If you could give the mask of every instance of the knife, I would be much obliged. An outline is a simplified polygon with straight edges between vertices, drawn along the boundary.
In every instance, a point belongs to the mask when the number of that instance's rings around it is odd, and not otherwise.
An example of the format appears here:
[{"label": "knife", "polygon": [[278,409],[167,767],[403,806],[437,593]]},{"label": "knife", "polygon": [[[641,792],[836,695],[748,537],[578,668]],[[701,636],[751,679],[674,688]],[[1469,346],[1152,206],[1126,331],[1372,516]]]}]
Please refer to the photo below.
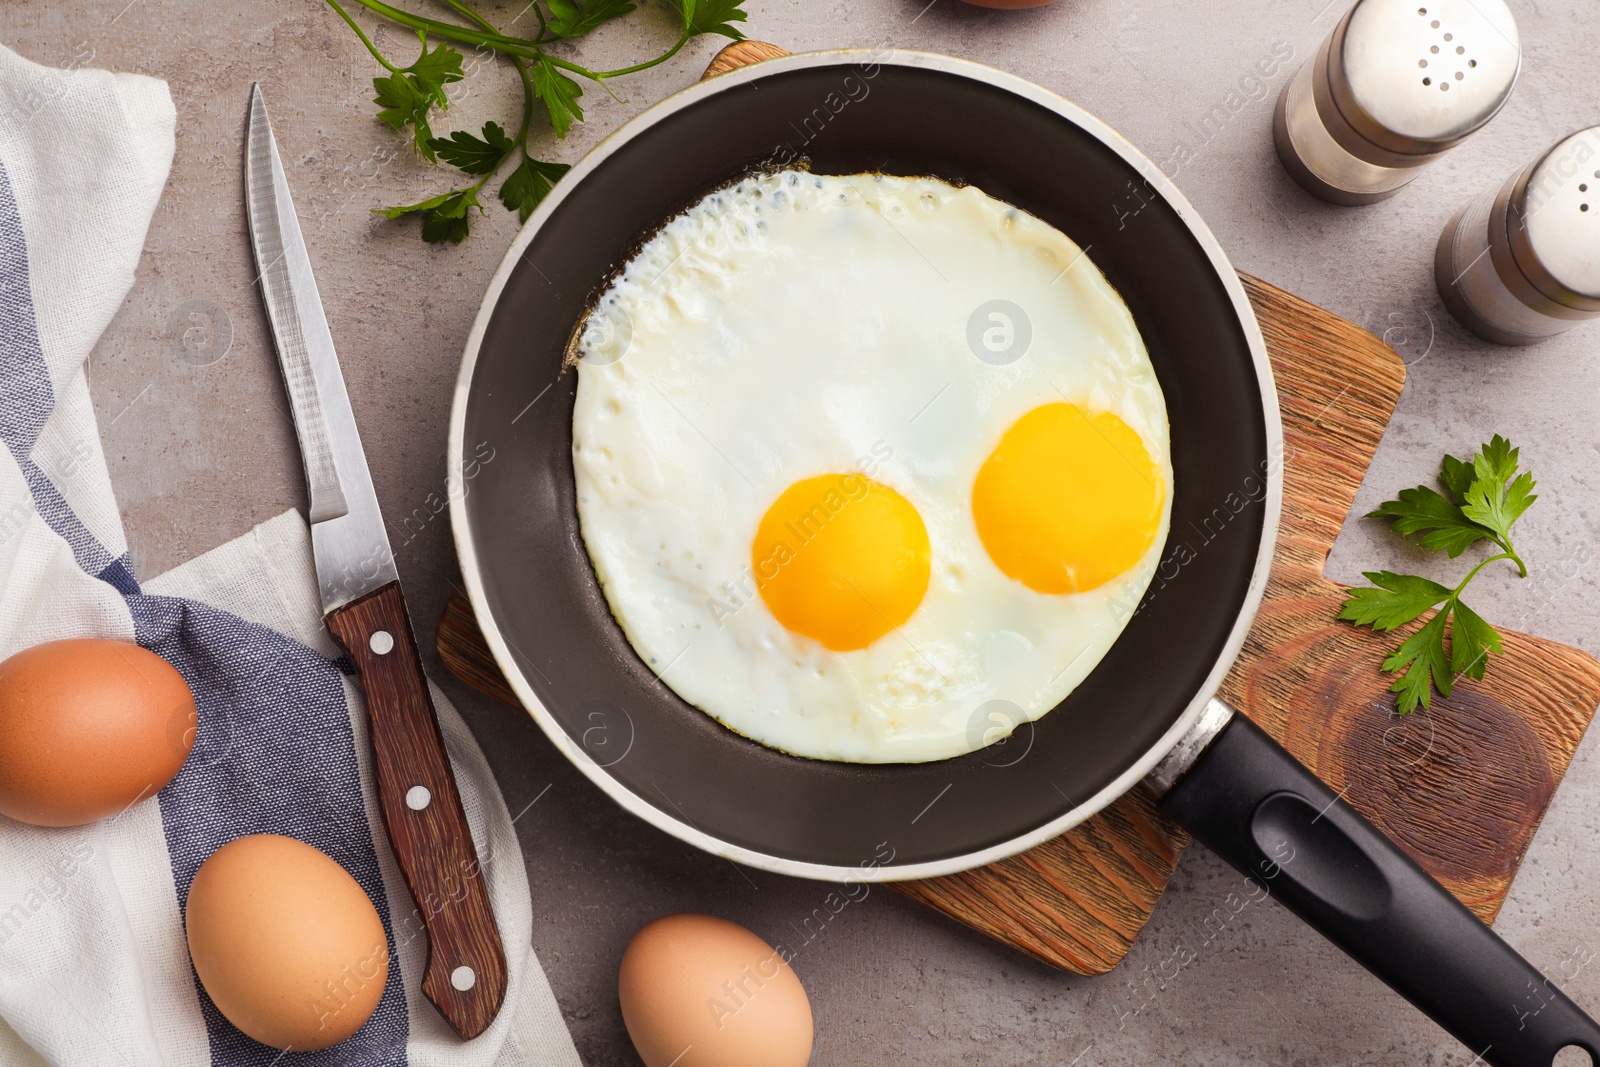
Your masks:
[{"label": "knife", "polygon": [[316,572],[328,631],[349,655],[365,693],[378,799],[391,845],[428,935],[429,951],[422,991],[463,1039],[480,1035],[498,1014],[508,985],[506,960],[421,663],[392,552],[260,87],[253,85],[246,153],[247,214],[258,275],[304,462]]}]

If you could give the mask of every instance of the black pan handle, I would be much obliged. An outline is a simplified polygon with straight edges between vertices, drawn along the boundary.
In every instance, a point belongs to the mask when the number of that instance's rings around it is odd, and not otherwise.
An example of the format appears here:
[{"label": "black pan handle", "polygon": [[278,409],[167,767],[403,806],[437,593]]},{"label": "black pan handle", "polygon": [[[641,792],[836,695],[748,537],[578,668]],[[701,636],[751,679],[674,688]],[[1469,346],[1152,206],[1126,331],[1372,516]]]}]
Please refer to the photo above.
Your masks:
[{"label": "black pan handle", "polygon": [[[1575,1044],[1600,1065],[1600,1026],[1397,847],[1254,723],[1214,702],[1208,710],[1213,739],[1180,747],[1150,778],[1162,810],[1466,1045],[1482,1062],[1497,1067],[1549,1067],[1558,1051]],[[1175,758],[1188,763],[1186,770],[1169,766]]]}]

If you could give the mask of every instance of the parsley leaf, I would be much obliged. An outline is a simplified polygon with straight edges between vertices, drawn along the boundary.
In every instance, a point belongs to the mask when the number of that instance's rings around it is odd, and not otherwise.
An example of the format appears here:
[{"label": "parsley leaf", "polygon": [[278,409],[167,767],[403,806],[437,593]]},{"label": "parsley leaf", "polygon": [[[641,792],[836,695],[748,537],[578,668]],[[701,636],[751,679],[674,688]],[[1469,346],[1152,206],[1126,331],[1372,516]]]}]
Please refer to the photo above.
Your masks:
[{"label": "parsley leaf", "polygon": [[397,131],[412,125],[414,142],[420,154],[431,162],[435,160],[435,144],[429,122],[432,107],[449,108],[444,86],[463,79],[462,54],[448,45],[441,45],[429,52],[426,34],[420,34],[422,51],[418,59],[410,66],[373,79],[376,95],[373,102],[379,106],[378,118]]},{"label": "parsley leaf", "polygon": [[747,15],[739,6],[742,0],[675,0],[683,20],[685,31],[688,36],[712,33],[738,40],[744,39],[744,34],[730,24],[746,21]]},{"label": "parsley leaf", "polygon": [[1467,518],[1460,507],[1436,491],[1424,486],[1399,491],[1398,499],[1384,502],[1367,517],[1392,519],[1395,531],[1403,535],[1421,534],[1419,544],[1433,551],[1445,550],[1451,558],[1457,557],[1469,547],[1490,536],[1490,531]]},{"label": "parsley leaf", "polygon": [[1471,460],[1464,462],[1446,453],[1442,460],[1439,481],[1446,487],[1452,501],[1458,505],[1464,501],[1466,492],[1476,477]]},{"label": "parsley leaf", "polygon": [[1462,510],[1465,517],[1491,531],[1499,543],[1509,551],[1509,529],[1537,498],[1533,491],[1535,483],[1530,472],[1517,475],[1519,450],[1511,447],[1506,439],[1496,435],[1473,459],[1475,480],[1464,494],[1465,504]]},{"label": "parsley leaf", "polygon": [[530,65],[530,73],[535,94],[545,103],[549,111],[554,129],[558,137],[564,137],[574,122],[583,120],[583,113],[576,101],[582,92],[578,84],[547,61]]},{"label": "parsley leaf", "polygon": [[1438,688],[1441,695],[1448,698],[1452,682],[1449,665],[1444,653],[1443,638],[1449,611],[1441,610],[1421,628],[1405,640],[1383,663],[1383,669],[1390,672],[1405,671],[1390,687],[1390,691],[1397,694],[1397,712],[1403,716],[1419,706],[1429,707],[1432,688]]},{"label": "parsley leaf", "polygon": [[373,100],[379,107],[378,118],[397,131],[408,125],[414,125],[414,142],[419,152],[431,162],[435,157],[431,144],[432,132],[428,123],[428,116],[431,109],[431,98],[420,89],[415,80],[402,71],[383,77],[374,78],[373,83],[377,94]]},{"label": "parsley leaf", "polygon": [[553,184],[571,168],[566,164],[543,162],[524,156],[523,160],[503,184],[499,193],[501,201],[508,210],[518,212],[520,220],[525,223],[533,210],[551,190]]},{"label": "parsley leaf", "polygon": [[1380,571],[1363,574],[1377,588],[1355,588],[1341,609],[1338,618],[1383,631],[1390,631],[1417,618],[1424,612],[1451,597],[1451,589],[1425,578]]},{"label": "parsley leaf", "polygon": [[375,209],[375,213],[380,214],[391,220],[419,212],[423,217],[422,236],[429,243],[458,243],[468,235],[469,227],[467,216],[468,209],[474,207],[481,209],[475,188],[449,191],[415,204]]},{"label": "parsley leaf", "polygon": [[1507,439],[1497,434],[1474,455],[1471,462],[1476,480],[1492,478],[1502,482],[1510,479],[1516,472],[1519,450],[1512,447]]},{"label": "parsley leaf", "polygon": [[563,38],[571,38],[584,35],[603,23],[635,10],[635,5],[627,0],[588,0],[581,4],[575,0],[548,0],[547,4],[550,14],[548,25],[552,33]]},{"label": "parsley leaf", "polygon": [[429,243],[459,243],[469,234],[469,224],[466,216],[469,208],[478,206],[481,214],[481,206],[478,202],[475,189],[467,189],[451,194],[441,205],[423,214],[422,238]]},{"label": "parsley leaf", "polygon": [[[1400,716],[1429,703],[1434,689],[1447,699],[1458,677],[1484,678],[1489,655],[1503,653],[1503,641],[1496,630],[1461,600],[1462,591],[1487,564],[1503,559],[1513,561],[1524,578],[1527,572],[1510,539],[1510,529],[1537,499],[1532,473],[1518,471],[1519,451],[1497,434],[1466,462],[1445,454],[1438,477],[1448,496],[1425,486],[1401,491],[1396,500],[1383,502],[1369,517],[1389,519],[1398,534],[1414,537],[1422,547],[1454,558],[1480,541],[1491,540],[1502,550],[1479,563],[1452,589],[1424,577],[1381,571],[1364,573],[1372,587],[1351,588],[1337,618],[1386,632],[1413,621],[1435,606],[1439,610],[1382,662],[1383,670],[1400,674],[1390,686]],[[1449,651],[1445,644],[1448,626]]]},{"label": "parsley leaf", "polygon": [[426,35],[422,33],[422,53],[417,60],[406,69],[412,76],[419,90],[441,109],[448,109],[448,102],[444,90],[444,85],[464,80],[463,54],[448,45],[440,45],[432,51],[428,51]]},{"label": "parsley leaf", "polygon": [[415,204],[374,209],[374,213],[384,215],[386,219],[394,220],[409,214],[437,208],[454,194],[453,190]]},{"label": "parsley leaf", "polygon": [[470,174],[481,175],[491,174],[498,169],[515,148],[515,143],[495,121],[485,123],[482,139],[466,131],[456,131],[448,138],[433,138],[429,144],[443,160]]},{"label": "parsley leaf", "polygon": [[1457,600],[1451,628],[1451,674],[1458,677],[1463,674],[1480,681],[1484,676],[1489,653],[1500,654],[1503,650],[1501,638],[1497,631],[1465,604]]}]

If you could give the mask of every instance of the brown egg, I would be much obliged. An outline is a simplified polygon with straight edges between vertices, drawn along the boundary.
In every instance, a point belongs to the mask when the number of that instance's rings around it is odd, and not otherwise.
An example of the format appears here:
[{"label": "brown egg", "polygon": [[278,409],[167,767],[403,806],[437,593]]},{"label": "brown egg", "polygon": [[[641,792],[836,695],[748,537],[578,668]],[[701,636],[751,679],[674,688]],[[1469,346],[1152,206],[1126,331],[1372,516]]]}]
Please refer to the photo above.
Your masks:
[{"label": "brown egg", "polygon": [[310,845],[279,835],[264,834],[238,838],[214,852],[197,871],[188,895],[185,919],[189,951],[202,985],[222,1014],[249,1037],[276,1048],[304,1051],[326,1048],[349,1037],[367,1021],[380,1001],[388,974],[389,956],[384,928],[375,907],[357,882],[338,863]]},{"label": "brown egg", "polygon": [[705,915],[681,914],[660,918],[638,931],[624,952],[619,973],[619,1000],[627,1029],[645,1067],[806,1067],[813,1042],[813,1018],[806,992],[783,956],[750,931],[734,923]]},{"label": "brown egg", "polygon": [[132,643],[101,639],[70,639],[36,645],[0,662],[0,815],[41,826],[79,825],[114,816],[159,791],[178,773],[193,747],[197,719],[193,697],[180,673],[162,658]]}]

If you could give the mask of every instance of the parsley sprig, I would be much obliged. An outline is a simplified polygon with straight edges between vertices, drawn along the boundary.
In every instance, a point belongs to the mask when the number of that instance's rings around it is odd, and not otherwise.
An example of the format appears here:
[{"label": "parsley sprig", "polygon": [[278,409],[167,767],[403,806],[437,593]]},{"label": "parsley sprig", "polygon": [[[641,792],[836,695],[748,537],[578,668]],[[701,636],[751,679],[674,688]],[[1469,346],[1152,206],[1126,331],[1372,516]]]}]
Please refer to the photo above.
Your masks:
[{"label": "parsley sprig", "polygon": [[[420,214],[425,241],[458,243],[468,235],[470,209],[484,210],[478,196],[488,182],[510,164],[511,170],[498,189],[499,201],[524,222],[569,166],[534,158],[527,143],[535,112],[541,104],[558,138],[582,120],[583,80],[605,87],[608,80],[654,67],[676,55],[690,39],[706,33],[738,40],[744,36],[734,24],[747,19],[740,0],[667,0],[679,14],[680,32],[675,44],[652,59],[614,70],[595,71],[546,51],[551,45],[583,36],[601,25],[636,9],[629,0],[534,0],[529,6],[538,28],[526,38],[501,31],[461,0],[438,0],[468,25],[408,13],[381,0],[353,0],[375,14],[417,32],[422,54],[408,66],[398,66],[387,59],[339,0],[326,0],[388,73],[373,79],[378,118],[397,131],[409,129],[416,151],[429,162],[443,161],[477,180],[416,203],[375,209],[390,220]],[[457,130],[446,137],[435,136],[430,123],[435,109],[448,110],[446,86],[464,79],[463,54],[451,44],[493,51],[514,66],[523,88],[522,115],[514,136],[492,119],[478,133]]]},{"label": "parsley sprig", "polygon": [[1510,529],[1537,498],[1532,473],[1518,470],[1518,450],[1497,434],[1466,462],[1446,454],[1438,477],[1443,493],[1424,485],[1401,491],[1397,499],[1385,502],[1367,516],[1390,520],[1396,533],[1414,538],[1424,548],[1454,558],[1485,540],[1500,549],[1480,562],[1452,589],[1424,577],[1380,571],[1363,574],[1374,586],[1351,589],[1338,618],[1388,632],[1415,620],[1431,609],[1439,609],[1424,625],[1408,636],[1382,664],[1384,671],[1399,674],[1391,686],[1400,716],[1429,705],[1433,689],[1448,699],[1455,680],[1462,676],[1483,679],[1489,654],[1503,652],[1500,634],[1460,599],[1464,588],[1489,564],[1509,559],[1524,578],[1528,570],[1511,542]]}]

